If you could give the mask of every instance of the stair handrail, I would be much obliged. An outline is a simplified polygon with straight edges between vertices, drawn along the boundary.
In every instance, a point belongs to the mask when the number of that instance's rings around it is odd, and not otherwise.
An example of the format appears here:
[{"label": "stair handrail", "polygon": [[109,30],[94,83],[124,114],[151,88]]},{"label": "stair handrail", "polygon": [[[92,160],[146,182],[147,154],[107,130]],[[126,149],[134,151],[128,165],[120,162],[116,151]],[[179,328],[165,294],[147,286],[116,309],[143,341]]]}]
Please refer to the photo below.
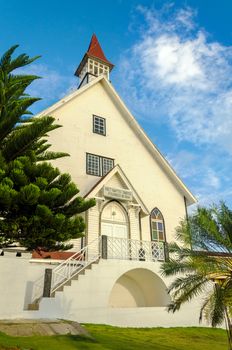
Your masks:
[{"label": "stair handrail", "polygon": [[[65,260],[63,261],[52,270],[51,294],[55,292],[59,288],[63,286],[66,283],[72,278],[91,264],[101,258],[101,237],[98,237]],[[43,294],[44,282],[44,274],[34,281],[33,285],[32,294],[32,303],[38,302],[42,298]],[[91,248],[97,244],[96,251],[91,252]]]},{"label": "stair handrail", "polygon": [[[51,294],[55,291],[62,286],[72,278],[88,266],[100,258],[101,254],[100,244],[101,240],[98,236],[97,238],[84,247],[78,252],[72,255],[72,256],[65,260],[55,268],[53,269],[52,274]],[[97,251],[95,251],[93,255],[89,255],[91,254],[90,248],[97,244]]]}]

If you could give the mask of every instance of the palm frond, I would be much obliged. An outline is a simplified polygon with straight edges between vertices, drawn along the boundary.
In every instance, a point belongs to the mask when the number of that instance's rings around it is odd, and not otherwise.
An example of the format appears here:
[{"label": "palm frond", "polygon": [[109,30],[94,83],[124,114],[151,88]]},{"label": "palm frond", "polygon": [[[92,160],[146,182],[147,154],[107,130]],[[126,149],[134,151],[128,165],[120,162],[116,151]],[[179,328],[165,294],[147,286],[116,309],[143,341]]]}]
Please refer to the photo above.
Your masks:
[{"label": "palm frond", "polygon": [[198,296],[203,292],[205,291],[205,287],[210,282],[204,276],[200,276],[196,274],[194,275],[190,275],[183,277],[176,278],[174,282],[169,286],[168,291],[170,294],[173,300],[169,305],[168,307],[168,311],[172,311],[173,313],[178,310],[180,309],[181,305],[192,300],[194,298]]}]

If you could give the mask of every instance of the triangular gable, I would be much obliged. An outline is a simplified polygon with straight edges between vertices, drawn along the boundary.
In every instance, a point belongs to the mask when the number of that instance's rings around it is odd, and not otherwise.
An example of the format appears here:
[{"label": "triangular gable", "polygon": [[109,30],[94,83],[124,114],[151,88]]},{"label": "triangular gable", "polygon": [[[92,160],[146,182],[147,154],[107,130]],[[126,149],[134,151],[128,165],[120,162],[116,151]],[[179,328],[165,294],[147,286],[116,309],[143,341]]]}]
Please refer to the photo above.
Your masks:
[{"label": "triangular gable", "polygon": [[107,186],[113,187],[115,188],[128,189],[128,187],[119,174],[120,173],[117,173],[109,179],[107,183]]},{"label": "triangular gable", "polygon": [[[106,174],[98,183],[94,185],[92,189],[83,197],[88,198],[98,197],[99,195],[102,191],[105,185],[106,186],[115,186],[115,189],[119,189],[123,188],[123,189],[131,191],[133,196],[133,202],[140,206],[144,214],[149,215],[149,211],[143,202],[131,183],[119,165],[117,165]],[[113,182],[110,180],[114,179],[115,178]],[[118,187],[121,185],[123,187]]]},{"label": "triangular gable", "polygon": [[128,109],[115,90],[110,82],[103,76],[99,76],[93,80],[76,91],[68,95],[61,100],[54,104],[54,105],[38,114],[37,116],[47,115],[53,112],[59,108],[64,104],[70,101],[83,93],[100,82],[107,91],[116,104],[118,105],[127,121],[143,143],[147,149],[158,162],[165,172],[176,185],[186,199],[186,204],[190,205],[197,202],[196,198],[194,196],[188,189],[165,158],[158,149],[152,142],[140,126]]}]

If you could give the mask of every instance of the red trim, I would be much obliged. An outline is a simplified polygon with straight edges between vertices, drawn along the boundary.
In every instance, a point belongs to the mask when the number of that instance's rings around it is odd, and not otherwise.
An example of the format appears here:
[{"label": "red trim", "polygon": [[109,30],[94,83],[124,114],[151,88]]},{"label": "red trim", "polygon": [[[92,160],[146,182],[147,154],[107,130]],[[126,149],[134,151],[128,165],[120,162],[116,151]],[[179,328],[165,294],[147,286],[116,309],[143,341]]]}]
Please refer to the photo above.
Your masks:
[{"label": "red trim", "polygon": [[75,252],[69,252],[59,251],[55,251],[49,252],[41,251],[38,253],[37,251],[33,251],[32,255],[32,259],[50,259],[65,260],[72,256]]}]

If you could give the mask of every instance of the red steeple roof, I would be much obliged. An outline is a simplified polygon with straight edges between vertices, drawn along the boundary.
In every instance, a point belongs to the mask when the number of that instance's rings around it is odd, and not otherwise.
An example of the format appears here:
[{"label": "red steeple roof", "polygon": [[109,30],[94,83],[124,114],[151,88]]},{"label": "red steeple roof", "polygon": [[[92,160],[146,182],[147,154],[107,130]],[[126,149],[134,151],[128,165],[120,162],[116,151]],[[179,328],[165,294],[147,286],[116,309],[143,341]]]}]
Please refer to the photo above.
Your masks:
[{"label": "red steeple roof", "polygon": [[95,34],[93,34],[86,54],[89,56],[92,56],[101,60],[110,65],[112,65],[112,63],[108,61],[104,54],[104,53],[97,38]]},{"label": "red steeple roof", "polygon": [[105,55],[95,34],[93,34],[87,51],[84,56],[75,73],[75,75],[79,76],[80,73],[84,64],[85,64],[87,58],[90,57],[95,58],[100,61],[101,61],[109,66],[111,71],[111,69],[115,66],[105,57]]}]

